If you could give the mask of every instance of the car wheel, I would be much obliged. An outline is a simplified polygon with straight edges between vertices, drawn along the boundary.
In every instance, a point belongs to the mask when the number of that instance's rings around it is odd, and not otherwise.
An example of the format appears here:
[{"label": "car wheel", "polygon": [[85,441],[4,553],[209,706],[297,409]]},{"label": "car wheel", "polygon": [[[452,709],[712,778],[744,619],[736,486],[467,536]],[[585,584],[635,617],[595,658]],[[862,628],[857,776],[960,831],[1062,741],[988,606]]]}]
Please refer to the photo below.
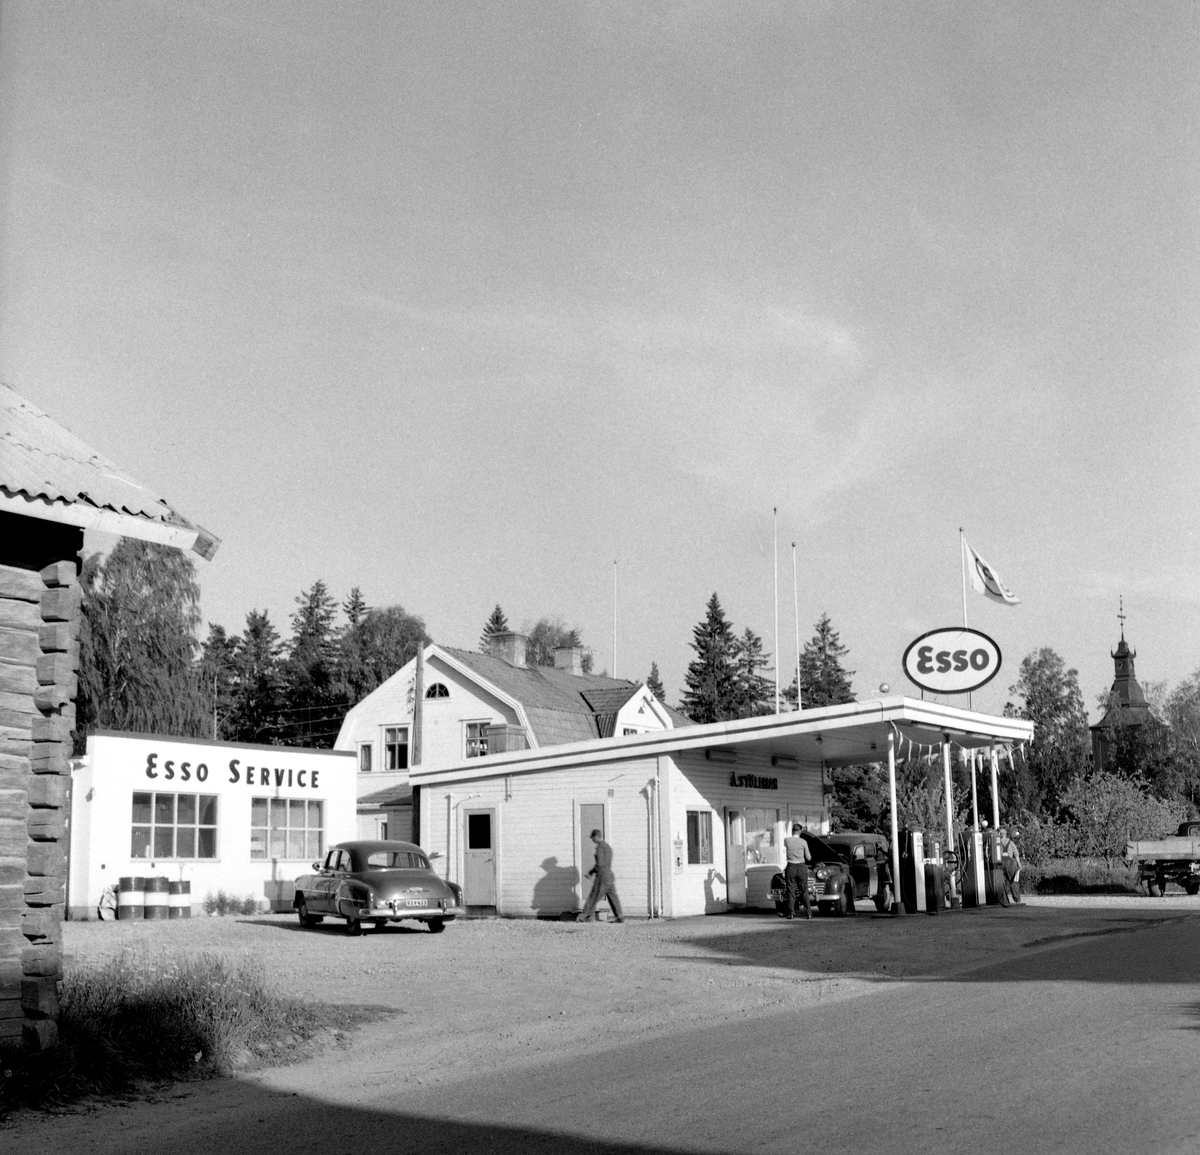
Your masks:
[{"label": "car wheel", "polygon": [[442,918],[435,918],[428,920],[427,924],[430,933],[437,934],[444,931],[446,924],[446,920]]},{"label": "car wheel", "polygon": [[297,913],[301,927],[306,928],[311,928],[317,925],[319,919],[311,915],[308,910],[305,899],[301,896],[297,903]]},{"label": "car wheel", "polygon": [[832,903],[832,911],[835,916],[839,917],[843,917],[847,915],[849,908],[847,893],[843,890]]},{"label": "car wheel", "polygon": [[1185,885],[1186,894],[1193,896],[1200,893],[1200,880],[1188,881]]},{"label": "car wheel", "polygon": [[346,918],[347,932],[350,936],[360,936],[363,932],[363,924],[361,919],[357,918]]},{"label": "car wheel", "polygon": [[890,883],[884,886],[883,890],[876,895],[875,900],[876,909],[881,913],[886,913],[890,911],[893,904],[893,895]]}]

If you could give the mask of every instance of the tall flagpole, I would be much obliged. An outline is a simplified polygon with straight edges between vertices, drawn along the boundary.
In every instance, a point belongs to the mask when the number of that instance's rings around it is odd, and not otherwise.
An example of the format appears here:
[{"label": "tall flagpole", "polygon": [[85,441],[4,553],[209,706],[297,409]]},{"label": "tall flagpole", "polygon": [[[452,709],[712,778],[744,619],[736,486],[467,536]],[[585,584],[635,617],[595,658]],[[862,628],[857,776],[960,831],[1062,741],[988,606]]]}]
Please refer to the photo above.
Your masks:
[{"label": "tall flagpole", "polygon": [[[969,628],[967,613],[967,587],[965,535],[962,527],[960,527],[960,562],[962,593],[962,601],[964,629]],[[968,690],[968,709],[973,708],[973,694]]]},{"label": "tall flagpole", "polygon": [[802,708],[800,677],[800,629],[798,613],[798,590],[796,552],[796,543],[792,542],[792,549],[794,598],[794,612],[796,643],[796,681],[797,693],[796,708],[798,712]]},{"label": "tall flagpole", "polygon": [[777,520],[777,507],[773,507],[774,537],[774,564],[773,568],[774,588],[774,630],[775,684],[775,714],[780,714],[779,661],[778,593],[778,543]]},{"label": "tall flagpole", "polygon": [[613,661],[612,678],[617,679],[617,564],[617,560],[614,558],[613,569]]}]

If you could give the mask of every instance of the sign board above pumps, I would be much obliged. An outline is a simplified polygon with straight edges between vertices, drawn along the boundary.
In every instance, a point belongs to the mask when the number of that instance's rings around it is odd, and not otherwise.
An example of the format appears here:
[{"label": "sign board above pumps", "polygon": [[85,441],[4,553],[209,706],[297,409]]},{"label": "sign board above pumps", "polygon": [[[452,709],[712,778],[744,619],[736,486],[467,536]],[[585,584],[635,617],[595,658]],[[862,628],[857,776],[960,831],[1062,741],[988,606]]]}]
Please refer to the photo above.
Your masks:
[{"label": "sign board above pumps", "polygon": [[921,689],[936,694],[962,694],[978,689],[995,677],[1001,667],[1001,653],[996,643],[984,633],[965,627],[951,627],[931,631],[920,636],[907,647],[902,661],[906,676]]}]

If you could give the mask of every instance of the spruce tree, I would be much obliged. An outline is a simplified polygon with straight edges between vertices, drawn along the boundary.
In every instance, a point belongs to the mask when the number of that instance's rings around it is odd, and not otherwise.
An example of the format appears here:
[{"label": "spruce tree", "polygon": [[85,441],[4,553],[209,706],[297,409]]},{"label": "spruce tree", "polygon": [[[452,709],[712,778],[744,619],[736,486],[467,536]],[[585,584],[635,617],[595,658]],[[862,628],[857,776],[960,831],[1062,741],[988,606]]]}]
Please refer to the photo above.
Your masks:
[{"label": "spruce tree", "polygon": [[707,603],[705,619],[694,627],[692,647],[698,655],[688,666],[685,676],[685,690],[681,703],[682,710],[698,724],[722,720],[736,716],[737,702],[737,672],[735,662],[737,643],[730,623],[725,617],[718,595],[714,592]]},{"label": "spruce tree", "polygon": [[649,675],[646,680],[646,686],[660,703],[665,703],[665,690],[661,680],[656,662],[652,660],[651,670]]},{"label": "spruce tree", "polygon": [[763,654],[762,638],[747,627],[742,636],[736,640],[734,658],[736,681],[735,717],[760,716],[774,712],[774,683],[760,672],[769,669],[769,656]]},{"label": "spruce tree", "polygon": [[281,740],[280,711],[283,705],[284,685],[281,657],[282,645],[278,632],[265,611],[252,610],[247,614],[245,630],[238,643],[235,659],[236,679],[232,713],[229,720],[229,737],[237,741],[279,744]]},{"label": "spruce tree", "polygon": [[800,661],[800,670],[802,697],[801,704],[804,709],[847,703],[855,701],[850,679],[854,671],[845,669],[843,663],[848,651],[841,643],[838,632],[834,630],[827,612],[823,614],[816,624],[814,636],[805,644]]},{"label": "spruce tree", "polygon": [[505,615],[500,605],[497,603],[489,618],[485,623],[480,640],[480,651],[486,653],[489,648],[489,643],[494,635],[508,632],[509,626]]}]

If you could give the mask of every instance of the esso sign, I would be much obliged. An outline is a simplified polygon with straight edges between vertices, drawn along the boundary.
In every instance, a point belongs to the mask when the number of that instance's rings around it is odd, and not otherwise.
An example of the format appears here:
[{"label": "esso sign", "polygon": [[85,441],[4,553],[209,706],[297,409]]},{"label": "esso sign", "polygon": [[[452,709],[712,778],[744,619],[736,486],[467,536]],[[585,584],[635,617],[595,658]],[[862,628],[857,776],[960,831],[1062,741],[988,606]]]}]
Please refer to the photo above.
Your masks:
[{"label": "esso sign", "polygon": [[934,694],[953,694],[966,693],[980,688],[997,675],[1001,665],[1001,652],[992,639],[978,631],[964,627],[932,630],[914,640],[905,651],[903,661],[905,675],[919,687]]}]

